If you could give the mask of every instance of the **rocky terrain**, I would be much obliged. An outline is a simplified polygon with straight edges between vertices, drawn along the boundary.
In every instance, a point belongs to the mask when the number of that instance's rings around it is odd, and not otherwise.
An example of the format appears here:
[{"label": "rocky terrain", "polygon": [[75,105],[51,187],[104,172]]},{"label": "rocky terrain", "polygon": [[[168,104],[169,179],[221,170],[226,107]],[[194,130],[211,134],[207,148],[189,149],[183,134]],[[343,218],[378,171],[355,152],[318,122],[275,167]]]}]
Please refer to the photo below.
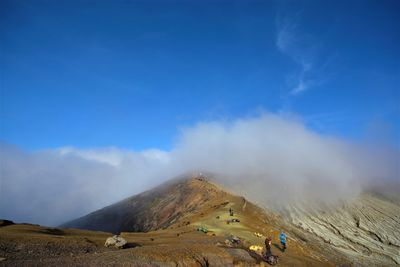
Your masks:
[{"label": "rocky terrain", "polygon": [[[280,251],[278,239],[279,231],[284,229],[278,217],[272,214],[268,214],[242,197],[236,196],[224,191],[215,185],[201,178],[185,180],[176,180],[134,197],[125,200],[68,223],[61,228],[50,228],[32,225],[11,225],[0,227],[0,257],[5,258],[0,265],[15,266],[49,265],[66,266],[103,266],[107,265],[128,266],[256,266],[265,264],[256,252],[249,250],[250,246],[264,246],[264,240],[267,235],[273,237],[273,254],[280,256],[279,266],[333,266],[333,262],[317,251],[310,250],[304,241],[294,236],[289,236],[288,245],[289,249],[284,253]],[[127,242],[126,248],[121,250],[103,247],[106,239],[114,234],[110,232],[119,233]],[[66,227],[93,228],[93,225],[102,229],[107,223],[113,223],[109,233],[101,231],[71,229]],[[230,215],[229,209],[233,209],[233,216]],[[146,232],[131,232],[138,229]],[[254,234],[261,233],[260,237]]]},{"label": "rocky terrain", "polygon": [[[279,266],[393,266],[399,263],[399,205],[395,202],[391,202],[379,196],[364,194],[354,201],[344,202],[339,206],[326,207],[322,210],[298,205],[290,208],[283,213],[277,213],[267,209],[262,209],[244,198],[230,193],[201,176],[186,179],[176,179],[150,190],[124,200],[62,225],[58,228],[52,228],[26,224],[13,224],[7,221],[0,222],[0,265],[9,266],[106,266],[110,265],[119,266],[261,266],[266,264],[258,254],[249,248],[257,246],[263,248],[266,236],[272,236],[273,254],[279,256]],[[122,250],[104,246],[106,239],[118,233],[127,243]],[[278,236],[281,230],[288,234],[288,250],[281,252]]]},{"label": "rocky terrain", "polygon": [[308,238],[316,242],[335,249],[340,254],[345,255],[355,263],[360,265],[389,266],[400,264],[400,206],[397,204],[379,196],[371,194],[363,194],[356,199],[344,202],[337,206],[310,210],[310,207],[303,207],[299,205],[292,207],[288,211],[290,222],[304,232]]}]

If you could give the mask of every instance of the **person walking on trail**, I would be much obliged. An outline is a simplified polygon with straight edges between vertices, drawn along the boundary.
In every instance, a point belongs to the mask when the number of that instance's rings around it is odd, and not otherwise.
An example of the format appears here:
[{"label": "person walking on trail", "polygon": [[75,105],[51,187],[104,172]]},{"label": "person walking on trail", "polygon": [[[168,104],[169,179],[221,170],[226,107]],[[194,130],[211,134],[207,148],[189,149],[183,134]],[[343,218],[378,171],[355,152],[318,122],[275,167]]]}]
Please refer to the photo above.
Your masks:
[{"label": "person walking on trail", "polygon": [[286,248],[286,241],[287,237],[285,233],[281,232],[280,236],[279,237],[282,247],[282,252],[285,252]]},{"label": "person walking on trail", "polygon": [[231,206],[229,210],[230,216],[234,216],[233,209],[232,210]]},{"label": "person walking on trail", "polygon": [[262,255],[263,260],[267,262],[268,264],[272,265],[276,265],[278,262],[279,257],[275,255],[273,255],[271,251],[272,243],[272,237],[270,236],[271,237],[267,237],[265,240],[266,251]]},{"label": "person walking on trail", "polygon": [[271,249],[272,245],[272,237],[267,237],[265,240],[266,252],[265,254],[267,258],[268,257],[272,255]]}]

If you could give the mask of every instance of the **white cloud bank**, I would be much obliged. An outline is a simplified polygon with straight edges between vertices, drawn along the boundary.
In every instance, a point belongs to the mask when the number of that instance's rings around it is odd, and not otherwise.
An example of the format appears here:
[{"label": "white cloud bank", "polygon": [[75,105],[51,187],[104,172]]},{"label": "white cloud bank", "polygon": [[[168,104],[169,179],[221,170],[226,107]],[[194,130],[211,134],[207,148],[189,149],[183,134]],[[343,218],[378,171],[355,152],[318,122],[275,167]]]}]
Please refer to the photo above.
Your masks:
[{"label": "white cloud bank", "polygon": [[257,117],[225,122],[220,121],[200,123],[192,127],[183,129],[173,149],[169,151],[154,149],[137,152],[115,148],[87,149],[80,149],[69,147],[31,152],[25,152],[15,147],[4,144],[0,148],[1,166],[0,193],[0,217],[26,222],[55,225],[82,215],[131,195],[141,192],[182,173],[199,170],[215,173],[222,183],[235,188],[237,192],[266,205],[286,204],[299,199],[314,201],[329,201],[356,196],[362,189],[372,181],[383,180],[399,181],[398,162],[398,152],[381,152],[376,155],[356,146],[334,138],[320,135],[306,128],[299,119],[271,114],[264,114]]}]

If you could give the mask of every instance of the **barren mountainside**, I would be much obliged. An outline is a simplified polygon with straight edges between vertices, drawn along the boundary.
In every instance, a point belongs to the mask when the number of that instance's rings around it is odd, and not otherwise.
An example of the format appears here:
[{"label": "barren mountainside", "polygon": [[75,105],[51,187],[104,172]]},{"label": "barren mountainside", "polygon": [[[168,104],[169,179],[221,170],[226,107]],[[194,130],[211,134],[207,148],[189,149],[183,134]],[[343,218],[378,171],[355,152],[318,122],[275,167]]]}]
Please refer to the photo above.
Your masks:
[{"label": "barren mountainside", "polygon": [[216,200],[225,198],[228,194],[210,183],[202,183],[201,177],[199,180],[193,180],[189,181],[178,179],[167,182],[153,189],[134,196],[130,197],[119,202],[96,211],[85,216],[61,225],[61,227],[76,228],[92,230],[105,231],[116,233],[123,232],[144,232],[166,228],[182,217],[187,217],[198,212],[206,207],[206,203],[208,204]]},{"label": "barren mountainside", "polygon": [[[400,206],[395,202],[390,201],[377,195],[366,193],[351,201],[345,201],[339,206],[316,209],[299,205],[293,206],[285,213],[281,214],[275,213],[270,210],[263,210],[241,197],[234,196],[202,177],[191,179],[178,179],[172,180],[153,189],[129,198],[62,225],[62,227],[76,228],[105,231],[116,233],[123,232],[145,232],[154,230],[180,227],[184,225],[216,227],[214,215],[217,209],[232,207],[247,214],[246,218],[251,217],[253,221],[249,221],[251,228],[268,225],[276,232],[285,228],[288,234],[317,253],[325,254],[331,261],[339,261],[350,262],[356,265],[370,264],[374,265],[389,266],[400,263],[399,253],[400,243]],[[258,231],[266,233],[266,227],[262,227]]]},{"label": "barren mountainside", "polygon": [[[49,266],[74,266],[78,265],[89,266],[102,266],[106,265],[121,266],[262,266],[266,264],[259,255],[248,248],[252,246],[264,247],[264,241],[267,236],[273,236],[273,254],[279,256],[279,266],[334,266],[334,262],[348,263],[348,261],[338,258],[327,257],[290,232],[290,229],[280,223],[279,217],[258,207],[240,196],[236,196],[224,191],[214,184],[200,177],[190,179],[175,180],[100,210],[66,224],[65,227],[77,227],[117,232],[128,241],[127,249],[119,250],[104,247],[104,241],[111,233],[65,228],[52,228],[29,225],[11,225],[0,228],[0,258],[6,259],[0,266],[30,266],[34,265]],[[284,253],[280,250],[278,235],[283,230],[288,233],[288,250]],[[132,232],[137,230],[149,232]]]},{"label": "barren mountainside", "polygon": [[[196,176],[172,180],[153,189],[131,197],[60,226],[65,229],[49,228],[27,225],[5,225],[0,228],[0,258],[7,259],[0,265],[15,266],[28,266],[37,264],[40,260],[41,265],[65,265],[74,266],[78,263],[89,266],[96,266],[106,264],[136,266],[150,265],[159,266],[183,266],[187,265],[210,266],[253,266],[262,264],[262,260],[249,250],[250,246],[264,247],[264,239],[268,236],[272,236],[274,254],[280,257],[279,266],[332,266],[336,265],[363,266],[391,266],[399,264],[400,232],[400,208],[397,202],[388,200],[377,195],[365,194],[351,201],[345,201],[339,206],[315,209],[299,205],[293,206],[284,213],[276,213],[267,209],[262,209],[244,198],[231,194],[202,176]],[[130,244],[128,250],[114,251],[103,247],[104,239],[112,233],[120,233]],[[283,253],[279,248],[279,234],[282,230],[288,234],[288,250]],[[240,239],[240,245],[232,245],[229,240],[234,237]],[[207,235],[197,229],[208,229]],[[66,229],[67,228],[79,228],[85,230]]]},{"label": "barren mountainside", "polygon": [[331,247],[362,265],[367,264],[372,264],[376,266],[400,264],[400,206],[396,203],[372,194],[363,194],[354,200],[343,202],[340,206],[333,208],[326,208],[323,210],[312,210],[299,206],[290,207],[289,216],[292,224],[300,229],[310,238],[315,242],[320,242]]}]

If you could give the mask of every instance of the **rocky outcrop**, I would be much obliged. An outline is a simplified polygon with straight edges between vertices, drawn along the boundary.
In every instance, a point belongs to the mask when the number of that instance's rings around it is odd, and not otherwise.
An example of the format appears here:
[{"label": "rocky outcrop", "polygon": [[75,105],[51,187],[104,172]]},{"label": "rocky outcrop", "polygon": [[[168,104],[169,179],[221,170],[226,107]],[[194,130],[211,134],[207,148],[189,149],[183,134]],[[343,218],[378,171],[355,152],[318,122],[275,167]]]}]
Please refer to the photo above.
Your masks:
[{"label": "rocky outcrop", "polygon": [[120,249],[124,248],[124,247],[127,243],[127,241],[123,238],[117,235],[115,235],[112,237],[107,238],[106,242],[105,243],[105,247],[114,247]]},{"label": "rocky outcrop", "polygon": [[338,252],[344,255],[353,262],[360,265],[369,264],[384,266],[391,266],[394,264],[400,264],[400,206],[392,202],[371,194],[364,194],[352,201],[343,202],[340,206],[312,210],[308,207],[300,206],[291,207],[289,211],[291,223],[304,232],[309,237],[316,237],[322,243],[328,244]]}]

